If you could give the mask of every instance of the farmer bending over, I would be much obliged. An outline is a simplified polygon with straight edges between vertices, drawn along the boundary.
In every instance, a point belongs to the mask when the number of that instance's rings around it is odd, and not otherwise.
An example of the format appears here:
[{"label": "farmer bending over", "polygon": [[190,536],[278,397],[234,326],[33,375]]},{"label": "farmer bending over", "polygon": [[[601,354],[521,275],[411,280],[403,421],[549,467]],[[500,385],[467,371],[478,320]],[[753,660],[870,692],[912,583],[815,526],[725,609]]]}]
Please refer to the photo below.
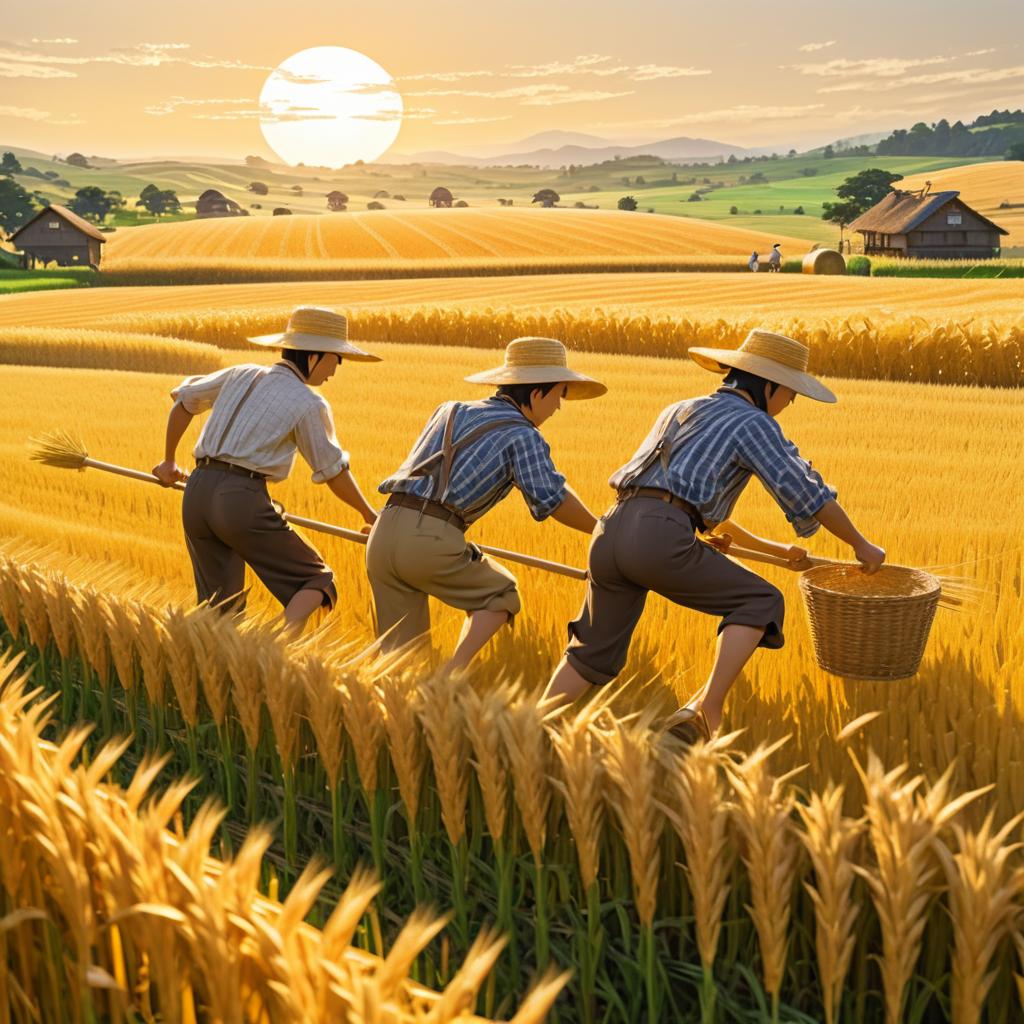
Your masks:
[{"label": "farmer bending over", "polygon": [[[824,481],[784,435],[774,419],[800,394],[821,402],[836,402],[834,394],[806,372],[809,351],[805,345],[780,335],[754,329],[739,350],[689,349],[689,354],[701,367],[726,375],[723,386],[710,395],[678,402],[664,410],[634,457],[610,478],[618,502],[599,522],[590,548],[588,590],[579,617],[569,625],[569,646],[544,695],[569,702],[589,688],[613,681],[625,665],[631,637],[651,590],[676,603],[721,618],[714,666],[703,688],[669,720],[670,729],[683,740],[707,739],[720,726],[726,694],[756,648],[782,648],[784,604],[780,590],[723,555],[732,540],[743,547],[789,559],[794,570],[808,569],[807,552],[801,547],[775,543],[753,536],[728,517],[752,474],[757,476],[779,504],[799,537],[809,537],[822,526],[850,545],[866,572],[875,572],[884,560],[885,552],[865,539],[855,528]],[[697,532],[713,534],[699,541]]]},{"label": "farmer bending over", "polygon": [[[247,363],[186,380],[171,392],[175,400],[167,424],[165,460],[152,471],[164,486],[187,479],[182,511],[186,541],[193,567],[198,599],[236,612],[245,608],[244,574],[247,563],[284,608],[285,623],[298,630],[318,607],[334,607],[337,597],[333,574],[316,550],[292,530],[268,496],[267,483],[284,480],[290,473],[297,448],[313,470],[313,483],[325,483],[371,526],[376,517],[349,470],[349,455],[339,447],[328,402],[312,390],[329,380],[343,360],[379,361],[347,340],[347,318],[330,310],[301,306],[292,313],[285,332],[248,339],[258,345],[281,348],[283,358],[269,367]],[[213,409],[193,451],[197,469],[188,475],[176,463],[177,446],[194,415]]]},{"label": "farmer bending over", "polygon": [[393,650],[429,633],[428,594],[468,614],[448,669],[463,669],[504,623],[510,622],[521,606],[515,577],[465,541],[465,530],[506,497],[514,486],[520,489],[533,517],[539,522],[550,516],[562,524],[589,534],[597,522],[555,468],[539,427],[560,408],[561,399],[588,399],[605,394],[606,386],[567,368],[565,348],[559,341],[543,338],[520,338],[507,345],[504,366],[465,378],[468,382],[498,386],[494,396],[481,401],[444,403],[433,414],[403,465],[378,488],[390,497],[368,538],[367,565],[376,608],[377,632],[384,650]]}]

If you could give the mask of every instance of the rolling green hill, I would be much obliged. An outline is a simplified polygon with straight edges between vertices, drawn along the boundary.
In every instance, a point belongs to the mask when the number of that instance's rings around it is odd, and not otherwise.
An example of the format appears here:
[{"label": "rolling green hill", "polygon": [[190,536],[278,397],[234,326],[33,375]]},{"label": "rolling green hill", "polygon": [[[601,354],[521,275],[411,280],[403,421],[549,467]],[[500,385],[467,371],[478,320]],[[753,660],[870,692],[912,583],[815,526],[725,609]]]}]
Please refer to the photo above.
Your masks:
[{"label": "rolling green hill", "polygon": [[[815,242],[832,242],[837,231],[820,220],[822,205],[846,177],[874,165],[910,176],[978,162],[973,158],[842,156],[826,159],[820,151],[801,155],[768,157],[709,165],[670,164],[653,157],[635,157],[561,171],[527,166],[477,168],[435,165],[354,165],[332,173],[308,168],[169,161],[120,163],[89,169],[77,168],[42,155],[0,144],[0,152],[11,147],[25,167],[58,174],[67,186],[26,174],[15,176],[23,186],[53,202],[68,203],[77,189],[89,184],[120,191],[129,204],[107,222],[120,228],[153,223],[155,218],[135,210],[134,201],[147,183],[175,191],[185,207],[182,216],[160,218],[171,221],[193,216],[195,198],[208,188],[217,189],[256,216],[269,216],[275,207],[284,207],[295,213],[325,213],[327,192],[339,190],[350,196],[349,210],[363,210],[374,199],[395,210],[426,206],[431,190],[442,184],[471,206],[496,206],[499,198],[513,201],[516,206],[529,205],[535,192],[548,186],[559,192],[562,207],[583,203],[613,210],[622,195],[634,195],[641,210],[730,223],[737,227]],[[253,180],[267,184],[270,194],[262,197],[246,190]],[[703,192],[701,201],[687,201],[697,189]],[[792,212],[802,206],[803,216]]]}]

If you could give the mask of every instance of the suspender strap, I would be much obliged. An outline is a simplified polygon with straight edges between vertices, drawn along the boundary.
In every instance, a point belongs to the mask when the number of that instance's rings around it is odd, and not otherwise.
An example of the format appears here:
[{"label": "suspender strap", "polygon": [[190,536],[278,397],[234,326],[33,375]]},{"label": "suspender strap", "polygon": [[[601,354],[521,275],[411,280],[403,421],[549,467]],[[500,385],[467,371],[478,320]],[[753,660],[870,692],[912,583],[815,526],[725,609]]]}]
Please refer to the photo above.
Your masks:
[{"label": "suspender strap", "polygon": [[663,471],[667,473],[675,445],[682,427],[682,423],[677,416],[672,416],[664,426],[655,444],[647,454],[634,472],[620,484],[620,490],[632,486],[632,482],[649,469],[655,461],[660,459]]},{"label": "suspender strap", "polygon": [[509,418],[497,419],[480,425],[453,441],[454,422],[456,407],[454,402],[445,423],[441,449],[424,459],[409,471],[409,477],[434,476],[435,482],[429,500],[443,502],[447,491],[456,454],[465,449],[489,433],[502,428],[522,425],[522,420]]},{"label": "suspender strap", "polygon": [[[264,377],[268,371],[262,369],[253,379],[239,401],[235,406],[231,414],[225,427],[221,432],[218,444],[217,449],[224,443],[242,407],[250,396],[258,381]],[[214,447],[211,443],[210,450],[214,451]]]},{"label": "suspender strap", "polygon": [[456,406],[453,404],[449,411],[446,421],[442,441],[442,454],[440,472],[436,480],[432,495],[433,500],[441,501],[447,489],[455,453],[452,443]]}]

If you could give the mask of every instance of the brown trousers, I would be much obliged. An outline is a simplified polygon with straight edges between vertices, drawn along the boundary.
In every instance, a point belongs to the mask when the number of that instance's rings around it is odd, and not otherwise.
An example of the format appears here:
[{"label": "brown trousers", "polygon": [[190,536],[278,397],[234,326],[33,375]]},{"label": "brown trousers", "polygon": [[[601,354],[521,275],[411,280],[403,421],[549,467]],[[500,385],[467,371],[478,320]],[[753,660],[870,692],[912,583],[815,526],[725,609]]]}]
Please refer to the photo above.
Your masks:
[{"label": "brown trousers", "polygon": [[324,592],[323,604],[333,609],[337,598],[333,574],[316,550],[293,531],[271,502],[265,481],[210,468],[197,467],[189,476],[183,498],[182,514],[187,546],[192,561],[198,600],[228,605],[232,611],[244,610],[246,596],[244,592],[245,564],[249,566],[283,607],[302,589],[316,589]]},{"label": "brown trousers", "polygon": [[568,662],[590,683],[601,686],[613,680],[624,668],[631,638],[651,590],[680,605],[722,618],[718,630],[735,623],[766,628],[759,646],[774,649],[783,647],[784,599],[779,589],[697,539],[687,513],[657,498],[636,497],[618,504],[599,521],[590,546],[587,596],[578,618],[569,624]]}]

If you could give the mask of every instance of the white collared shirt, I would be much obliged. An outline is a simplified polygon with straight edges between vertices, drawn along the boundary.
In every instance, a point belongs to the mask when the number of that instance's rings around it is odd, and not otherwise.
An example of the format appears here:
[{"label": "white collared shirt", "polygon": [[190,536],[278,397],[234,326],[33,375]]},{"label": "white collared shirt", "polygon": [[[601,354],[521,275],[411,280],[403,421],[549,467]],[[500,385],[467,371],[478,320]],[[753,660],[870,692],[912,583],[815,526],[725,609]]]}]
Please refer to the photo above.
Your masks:
[{"label": "white collared shirt", "polygon": [[[170,393],[192,415],[213,409],[193,450],[195,458],[212,457],[264,474],[272,481],[282,481],[290,474],[297,449],[313,470],[313,483],[323,483],[349,468],[349,454],[339,446],[329,403],[306,384],[294,366],[283,360],[268,368],[255,364],[238,365],[203,376],[189,377]],[[232,421],[234,412],[255,378],[259,378]]]}]

